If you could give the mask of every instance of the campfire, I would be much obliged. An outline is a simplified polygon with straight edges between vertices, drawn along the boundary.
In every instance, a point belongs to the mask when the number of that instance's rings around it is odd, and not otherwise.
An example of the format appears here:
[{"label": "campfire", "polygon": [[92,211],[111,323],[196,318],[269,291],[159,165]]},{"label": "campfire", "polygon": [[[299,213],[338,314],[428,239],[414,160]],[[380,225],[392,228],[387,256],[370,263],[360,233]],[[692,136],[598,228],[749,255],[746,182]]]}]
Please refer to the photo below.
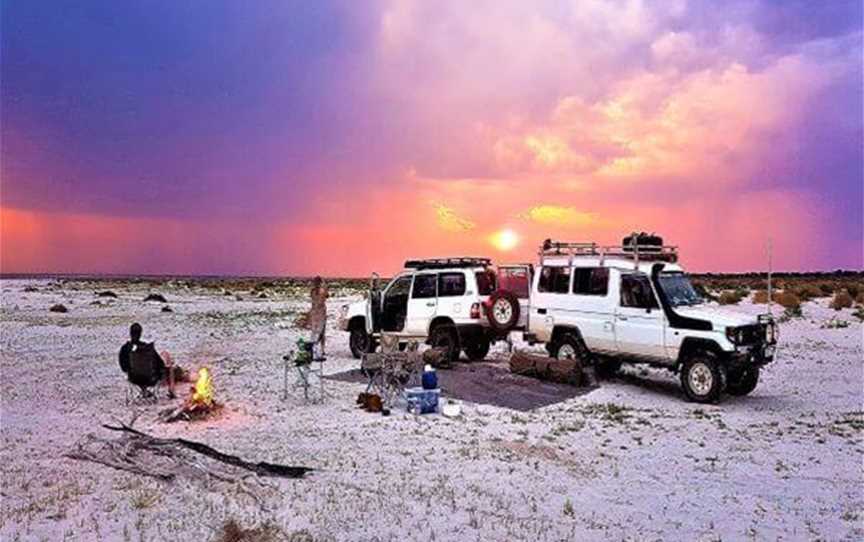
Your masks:
[{"label": "campfire", "polygon": [[163,421],[168,422],[176,421],[182,419],[190,421],[203,419],[214,413],[219,411],[223,406],[214,399],[214,386],[210,370],[206,366],[199,369],[193,385],[190,389],[189,395],[180,407],[168,411],[163,414]]}]

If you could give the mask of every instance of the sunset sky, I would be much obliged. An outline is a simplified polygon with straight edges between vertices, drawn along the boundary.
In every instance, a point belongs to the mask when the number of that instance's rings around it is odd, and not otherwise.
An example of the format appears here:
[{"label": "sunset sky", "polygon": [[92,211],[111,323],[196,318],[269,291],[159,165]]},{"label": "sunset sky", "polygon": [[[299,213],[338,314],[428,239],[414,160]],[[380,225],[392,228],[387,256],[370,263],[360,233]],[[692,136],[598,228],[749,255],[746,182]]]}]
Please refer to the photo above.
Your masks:
[{"label": "sunset sky", "polygon": [[763,270],[766,240],[773,238],[775,269],[808,270],[862,267],[864,136],[862,104],[862,2],[850,1],[678,1],[284,1],[5,1],[2,6],[2,183],[0,193],[0,271],[355,276],[396,271],[407,256],[486,255],[498,261],[529,261],[544,237],[614,243],[631,230],[656,231],[681,248],[684,265],[695,271]]}]

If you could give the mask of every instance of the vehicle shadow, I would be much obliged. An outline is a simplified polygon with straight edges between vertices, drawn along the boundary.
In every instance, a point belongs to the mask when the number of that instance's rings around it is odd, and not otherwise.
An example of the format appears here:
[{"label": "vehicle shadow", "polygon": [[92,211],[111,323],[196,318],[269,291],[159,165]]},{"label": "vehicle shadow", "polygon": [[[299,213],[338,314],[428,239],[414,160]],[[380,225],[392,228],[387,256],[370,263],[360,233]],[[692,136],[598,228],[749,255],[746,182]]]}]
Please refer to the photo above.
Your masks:
[{"label": "vehicle shadow", "polygon": [[682,391],[678,377],[671,373],[664,375],[657,373],[647,373],[637,372],[639,369],[624,369],[613,376],[601,379],[601,382],[611,382],[633,386],[643,389],[647,391],[672,397],[681,400],[686,400],[686,397]]},{"label": "vehicle shadow", "polygon": [[[606,382],[622,384],[639,388],[660,395],[668,396],[677,400],[688,401],[681,387],[679,376],[670,372],[659,370],[647,372],[636,367],[625,365],[623,369],[613,376],[601,380],[601,385]],[[758,387],[752,394],[744,396],[737,396],[726,393],[722,397],[719,405],[752,407],[758,410],[770,410],[785,411],[793,407],[800,406],[802,401],[795,397],[771,393]],[[690,403],[696,406],[700,403]]]}]

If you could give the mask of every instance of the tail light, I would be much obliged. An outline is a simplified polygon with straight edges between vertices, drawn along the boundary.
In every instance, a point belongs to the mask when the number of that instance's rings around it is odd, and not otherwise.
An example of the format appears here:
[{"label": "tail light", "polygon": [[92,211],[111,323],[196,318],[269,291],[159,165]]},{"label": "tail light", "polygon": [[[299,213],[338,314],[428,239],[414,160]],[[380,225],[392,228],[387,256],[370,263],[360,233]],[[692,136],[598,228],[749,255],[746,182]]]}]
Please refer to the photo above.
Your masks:
[{"label": "tail light", "polygon": [[470,310],[470,318],[475,319],[479,319],[481,316],[480,303],[473,303]]}]

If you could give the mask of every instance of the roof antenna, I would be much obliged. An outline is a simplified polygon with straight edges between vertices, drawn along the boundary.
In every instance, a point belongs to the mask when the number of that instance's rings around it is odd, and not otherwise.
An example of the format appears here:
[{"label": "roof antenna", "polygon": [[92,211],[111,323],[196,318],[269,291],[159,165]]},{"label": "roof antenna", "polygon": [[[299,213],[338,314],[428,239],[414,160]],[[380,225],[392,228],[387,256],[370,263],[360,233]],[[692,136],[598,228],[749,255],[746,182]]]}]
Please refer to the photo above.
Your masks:
[{"label": "roof antenna", "polygon": [[767,243],[768,270],[767,271],[767,282],[768,304],[769,313],[773,318],[773,309],[772,302],[773,304],[772,283],[772,239],[773,238],[769,237]]}]

